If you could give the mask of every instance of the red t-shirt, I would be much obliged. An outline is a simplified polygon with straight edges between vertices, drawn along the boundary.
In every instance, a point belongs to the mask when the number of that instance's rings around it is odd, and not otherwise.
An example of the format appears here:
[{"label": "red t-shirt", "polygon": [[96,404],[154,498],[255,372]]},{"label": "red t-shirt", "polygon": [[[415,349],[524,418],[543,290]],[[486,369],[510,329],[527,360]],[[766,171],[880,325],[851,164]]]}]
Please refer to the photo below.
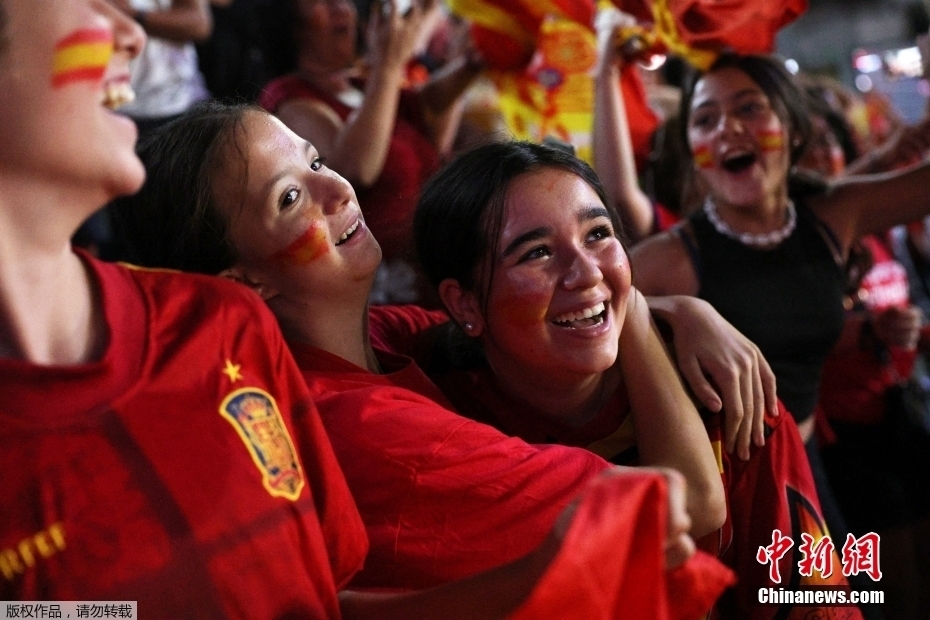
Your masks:
[{"label": "red t-shirt", "polygon": [[[879,424],[884,418],[886,406],[885,395],[888,388],[896,384],[898,379],[885,361],[876,356],[876,351],[857,348],[833,352],[826,360],[822,373],[819,404],[829,419],[854,424]],[[868,311],[877,312],[896,306],[907,306],[910,302],[908,277],[905,268],[894,259],[887,247],[874,235],[862,238],[861,243],[872,252],[873,266],[863,279],[860,288],[862,301]],[[890,354],[898,377],[907,377],[911,374],[916,356],[916,351],[892,347]]]},{"label": "red t-shirt", "polygon": [[[414,91],[402,90],[397,113],[382,173],[369,188],[355,187],[368,226],[381,246],[386,260],[397,258],[412,258],[412,216],[423,184],[439,168],[439,157],[424,120],[418,97]],[[328,93],[319,90],[297,75],[289,75],[271,81],[263,90],[258,103],[273,115],[284,102],[294,99],[307,99],[322,102],[329,107],[345,122],[354,110]]]},{"label": "red t-shirt", "polygon": [[109,335],[107,350],[100,362],[66,367],[39,366],[14,360],[0,360],[0,446],[0,470],[4,471],[0,496],[0,600],[138,600],[141,616],[149,618],[278,618],[288,615],[312,618],[339,618],[336,592],[360,569],[367,547],[364,529],[316,412],[272,316],[256,296],[244,288],[215,278],[133,269],[86,259],[99,282]]},{"label": "red t-shirt", "polygon": [[371,548],[364,568],[352,585],[370,587],[422,588],[465,577],[521,557],[542,543],[561,511],[594,476],[609,465],[589,452],[557,446],[536,447],[451,412],[444,398],[410,359],[378,350],[379,361],[387,374],[378,375],[310,345],[290,344],[312,394],[367,529]]},{"label": "red t-shirt", "polygon": [[[839,556],[835,554],[833,577],[824,581],[816,571],[813,578],[801,578],[799,571],[801,532],[807,532],[817,540],[827,533],[805,451],[793,419],[780,405],[781,416],[766,416],[766,444],[764,448],[753,447],[750,461],[743,461],[728,454],[722,447],[721,415],[707,415],[704,421],[717,459],[727,497],[728,514],[723,529],[700,540],[701,549],[718,555],[739,577],[736,587],[727,592],[717,606],[718,617],[763,620],[779,617],[800,620],[813,610],[808,607],[783,608],[757,605],[758,588],[771,586],[776,588],[799,583],[815,585],[848,585],[841,572]],[[497,386],[490,371],[483,369],[474,371],[449,370],[431,377],[462,415],[479,420],[530,442],[553,443],[585,447],[614,462],[632,465],[636,458],[635,437],[625,393],[616,393],[595,418],[582,428],[570,428],[545,419],[529,407],[503,393]],[[414,306],[372,307],[370,314],[371,337],[385,343],[421,337],[428,328],[441,322],[441,314],[422,310]],[[767,567],[756,560],[757,548],[771,544],[774,529],[794,538],[795,544],[779,563],[782,580],[780,585],[770,583]],[[860,618],[857,608],[846,607],[831,609],[833,618]]]}]

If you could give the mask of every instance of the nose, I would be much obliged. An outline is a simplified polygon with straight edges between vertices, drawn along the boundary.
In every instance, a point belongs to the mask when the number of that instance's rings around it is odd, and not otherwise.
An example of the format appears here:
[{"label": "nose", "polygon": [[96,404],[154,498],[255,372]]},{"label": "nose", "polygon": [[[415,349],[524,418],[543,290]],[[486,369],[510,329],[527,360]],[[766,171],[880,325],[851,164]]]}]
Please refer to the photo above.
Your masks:
[{"label": "nose", "polygon": [[741,120],[736,115],[725,113],[721,115],[718,126],[718,131],[724,134],[733,133],[741,133],[743,129],[743,125]]},{"label": "nose", "polygon": [[603,277],[600,267],[596,259],[582,248],[575,248],[570,258],[568,268],[563,279],[563,285],[565,289],[570,290],[585,289],[590,288],[600,283]]},{"label": "nose", "polygon": [[121,52],[126,54],[131,58],[137,57],[141,52],[146,42],[147,37],[142,27],[135,21],[122,11],[113,6],[112,16],[113,20],[114,42],[114,50],[117,54]]}]

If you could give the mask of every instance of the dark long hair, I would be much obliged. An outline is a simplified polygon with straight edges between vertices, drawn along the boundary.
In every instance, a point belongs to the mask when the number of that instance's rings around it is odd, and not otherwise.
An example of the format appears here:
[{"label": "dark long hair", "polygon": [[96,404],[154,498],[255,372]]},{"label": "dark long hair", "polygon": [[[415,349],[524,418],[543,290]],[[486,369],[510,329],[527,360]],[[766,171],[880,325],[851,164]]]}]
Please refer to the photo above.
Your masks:
[{"label": "dark long hair", "polygon": [[[419,260],[430,282],[435,286],[445,279],[456,279],[465,289],[474,290],[481,280],[482,289],[475,292],[485,301],[488,286],[493,274],[493,258],[496,254],[498,239],[503,222],[504,206],[509,188],[516,178],[528,173],[548,168],[563,170],[579,177],[593,189],[607,209],[618,238],[622,233],[620,218],[607,199],[603,186],[591,167],[563,149],[526,142],[511,141],[487,144],[461,154],[439,171],[424,187],[414,215],[414,238]],[[485,268],[489,270],[480,277],[479,271]]]},{"label": "dark long hair", "polygon": [[126,254],[124,259],[141,266],[169,268],[214,275],[233,265],[237,256],[229,239],[227,216],[217,207],[212,189],[214,174],[227,160],[233,147],[245,161],[240,142],[244,117],[249,113],[266,114],[260,108],[244,105],[229,105],[210,102],[199,105],[180,118],[156,130],[139,144],[137,151],[147,170],[146,182],[138,194],[113,201],[108,207],[116,235]]}]

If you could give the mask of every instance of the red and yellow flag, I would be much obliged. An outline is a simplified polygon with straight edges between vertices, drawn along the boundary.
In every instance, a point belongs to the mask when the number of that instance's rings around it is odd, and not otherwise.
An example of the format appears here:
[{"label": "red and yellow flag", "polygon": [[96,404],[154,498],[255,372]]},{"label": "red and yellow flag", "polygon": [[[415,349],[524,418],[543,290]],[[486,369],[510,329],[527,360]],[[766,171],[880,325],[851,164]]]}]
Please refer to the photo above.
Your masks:
[{"label": "red and yellow flag", "polygon": [[77,81],[98,81],[103,78],[113,53],[113,34],[107,29],[81,29],[62,39],[55,47],[53,65],[52,86],[58,88]]}]

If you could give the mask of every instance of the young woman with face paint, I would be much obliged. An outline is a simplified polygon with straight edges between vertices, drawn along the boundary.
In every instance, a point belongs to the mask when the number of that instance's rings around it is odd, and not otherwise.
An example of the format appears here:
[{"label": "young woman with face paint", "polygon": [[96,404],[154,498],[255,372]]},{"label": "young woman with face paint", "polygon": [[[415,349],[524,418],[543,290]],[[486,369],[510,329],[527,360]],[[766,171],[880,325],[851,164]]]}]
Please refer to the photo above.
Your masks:
[{"label": "young woman with face paint", "polygon": [[[678,380],[661,374],[673,370],[661,351],[644,347],[641,342],[659,342],[650,329],[643,297],[630,286],[629,264],[616,232],[618,219],[593,171],[575,158],[542,146],[515,143],[489,145],[459,156],[429,182],[418,206],[414,232],[420,257],[455,323],[441,327],[421,360],[425,370],[460,412],[531,442],[552,442],[584,447],[615,462],[669,463],[679,445],[706,443],[709,434],[727,494],[728,517],[722,529],[697,542],[718,555],[740,575],[740,582],[717,606],[721,617],[767,619],[790,613],[794,618],[813,611],[811,607],[767,607],[756,604],[759,587],[778,587],[756,556],[759,547],[770,544],[773,529],[820,538],[824,532],[814,484],[796,428],[788,415],[764,416],[766,444],[754,447],[749,460],[733,457],[723,447],[723,415],[707,414],[701,436],[688,435],[683,404],[673,416],[663,406],[663,398],[673,399]],[[818,585],[846,585],[841,573]],[[618,300],[629,299],[625,313],[616,309]],[[785,575],[797,567],[783,560]],[[662,398],[656,397],[655,385],[664,386]]]},{"label": "young woman with face paint", "polygon": [[[548,536],[554,521],[579,490],[608,465],[586,451],[555,446],[535,447],[452,413],[446,400],[409,359],[374,349],[368,341],[368,293],[381,257],[380,247],[367,228],[351,185],[326,167],[313,145],[300,138],[277,119],[258,109],[205,106],[157,132],[139,147],[150,176],[139,195],[115,204],[116,224],[138,253],[132,259],[141,263],[223,275],[243,283],[259,293],[277,317],[321,415],[366,525],[370,547],[364,570],[354,580],[353,585],[415,589],[449,582],[510,562],[502,568],[433,594],[434,609],[458,606],[457,613],[491,618],[514,608],[548,564],[559,537]],[[676,512],[672,516],[671,563],[691,545]],[[361,601],[353,598],[347,608],[362,613]]]},{"label": "young woman with face paint", "polygon": [[632,253],[637,285],[650,294],[678,293],[698,296],[710,302],[730,322],[758,345],[777,376],[778,394],[797,421],[806,446],[833,535],[843,537],[843,522],[835,510],[811,434],[823,361],[840,336],[844,318],[843,301],[846,282],[844,265],[854,240],[924,216],[930,209],[926,188],[930,178],[930,163],[919,164],[895,173],[839,179],[825,187],[800,182],[790,171],[805,149],[810,124],[802,94],[780,62],[768,57],[725,55],[686,89],[682,103],[683,135],[708,194],[703,210],[675,229],[642,242]]},{"label": "young woman with face paint", "polygon": [[[81,221],[112,198],[139,190],[145,169],[134,153],[136,126],[113,109],[132,98],[128,65],[145,43],[142,29],[106,0],[1,0],[0,5],[0,85],[5,97],[0,123],[0,386],[5,394],[0,409],[0,466],[4,471],[0,494],[0,596],[5,600],[133,600],[146,617],[338,617],[337,589],[362,565],[367,545],[363,526],[303,383],[267,310],[236,288],[177,274],[143,272],[100,262],[70,249],[70,238]],[[291,424],[301,418],[299,436]]]},{"label": "young woman with face paint", "polygon": [[709,196],[702,211],[680,227],[642,242],[632,253],[637,285],[650,294],[689,294],[706,299],[761,349],[777,375],[779,396],[798,422],[804,439],[810,438],[821,363],[838,336],[842,324],[843,262],[854,239],[921,216],[930,209],[922,184],[930,175],[930,166],[917,166],[900,173],[840,180],[827,191],[817,194],[790,187],[789,171],[804,149],[810,125],[802,94],[778,61],[763,57],[725,55],[686,91],[682,104],[685,139]]}]

